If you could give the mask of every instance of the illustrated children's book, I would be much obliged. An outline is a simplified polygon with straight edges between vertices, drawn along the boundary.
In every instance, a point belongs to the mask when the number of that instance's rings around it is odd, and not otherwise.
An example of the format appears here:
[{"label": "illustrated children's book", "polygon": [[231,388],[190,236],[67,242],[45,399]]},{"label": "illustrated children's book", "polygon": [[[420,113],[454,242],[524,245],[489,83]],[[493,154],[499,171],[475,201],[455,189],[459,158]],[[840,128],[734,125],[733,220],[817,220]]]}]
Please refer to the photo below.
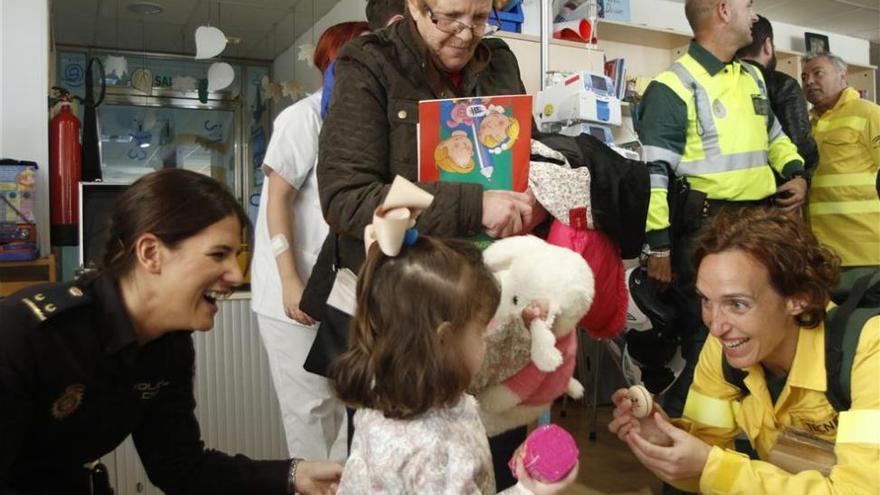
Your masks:
[{"label": "illustrated children's book", "polygon": [[527,187],[530,150],[532,97],[527,95],[456,99],[430,100],[419,102],[419,182],[444,181],[476,183],[487,189],[524,191]]}]

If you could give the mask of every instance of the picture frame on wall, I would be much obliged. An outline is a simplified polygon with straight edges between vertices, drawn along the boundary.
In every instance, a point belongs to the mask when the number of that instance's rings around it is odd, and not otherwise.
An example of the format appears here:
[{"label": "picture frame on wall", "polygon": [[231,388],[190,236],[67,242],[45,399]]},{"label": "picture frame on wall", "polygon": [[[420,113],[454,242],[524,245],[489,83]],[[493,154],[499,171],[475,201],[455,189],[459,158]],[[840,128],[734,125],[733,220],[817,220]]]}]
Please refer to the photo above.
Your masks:
[{"label": "picture frame on wall", "polygon": [[599,17],[604,19],[627,22],[630,22],[630,9],[629,0],[596,0],[598,5]]},{"label": "picture frame on wall", "polygon": [[826,53],[830,52],[830,45],[828,36],[815,33],[805,32],[805,53],[810,54]]}]

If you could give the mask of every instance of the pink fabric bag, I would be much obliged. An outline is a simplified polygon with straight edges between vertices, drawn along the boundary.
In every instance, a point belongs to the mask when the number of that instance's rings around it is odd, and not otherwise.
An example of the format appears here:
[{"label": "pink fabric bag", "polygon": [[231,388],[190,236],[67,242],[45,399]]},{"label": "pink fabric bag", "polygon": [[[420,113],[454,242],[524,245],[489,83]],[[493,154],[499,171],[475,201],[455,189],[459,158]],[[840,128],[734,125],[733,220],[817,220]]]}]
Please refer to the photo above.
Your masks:
[{"label": "pink fabric bag", "polygon": [[596,291],[591,308],[579,324],[594,338],[611,338],[622,332],[625,326],[628,301],[628,291],[625,279],[625,269],[619,254],[619,248],[607,235],[597,230],[579,230],[565,224],[558,220],[554,220],[547,238],[548,243],[568,248],[582,255],[589,265],[594,274]]}]

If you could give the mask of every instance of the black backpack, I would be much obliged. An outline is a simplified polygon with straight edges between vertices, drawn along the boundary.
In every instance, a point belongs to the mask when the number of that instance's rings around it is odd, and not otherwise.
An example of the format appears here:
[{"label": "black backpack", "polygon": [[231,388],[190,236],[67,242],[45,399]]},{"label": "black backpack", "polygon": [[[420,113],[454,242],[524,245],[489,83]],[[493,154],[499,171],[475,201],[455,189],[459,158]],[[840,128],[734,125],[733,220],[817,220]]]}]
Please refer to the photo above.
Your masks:
[{"label": "black backpack", "polygon": [[[826,398],[836,411],[848,411],[851,406],[851,370],[861,332],[867,320],[880,314],[880,267],[850,269],[841,274],[841,282],[832,293],[832,300],[838,305],[825,316],[825,363],[827,379]],[[722,353],[722,368],[725,380],[732,385],[737,386],[744,395],[749,394],[744,382],[747,372],[730,366]]]}]

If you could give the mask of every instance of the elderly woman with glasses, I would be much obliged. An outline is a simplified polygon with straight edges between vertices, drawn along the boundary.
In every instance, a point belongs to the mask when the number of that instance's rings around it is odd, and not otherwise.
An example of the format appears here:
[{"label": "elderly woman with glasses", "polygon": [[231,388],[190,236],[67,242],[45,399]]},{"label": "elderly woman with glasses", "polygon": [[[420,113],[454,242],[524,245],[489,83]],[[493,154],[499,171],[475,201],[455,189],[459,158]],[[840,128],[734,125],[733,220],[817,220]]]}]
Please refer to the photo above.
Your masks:
[{"label": "elderly woman with glasses", "polygon": [[[335,275],[330,267],[351,269],[356,274],[364,259],[363,232],[397,174],[417,183],[418,179],[417,129],[419,101],[424,100],[526,93],[515,56],[502,40],[486,37],[499,29],[490,18],[492,0],[408,0],[404,20],[348,43],[337,59],[336,80],[320,139],[317,172],[322,210],[331,229],[299,307],[323,323],[305,366],[312,371],[327,372],[325,367],[345,345],[348,325],[338,323],[340,316],[327,316],[336,309],[325,305]],[[418,231],[438,237],[467,237],[483,232],[498,238],[527,232],[546,215],[529,192],[485,191],[477,184],[443,182],[418,184],[435,196],[432,206],[418,217]]]}]

